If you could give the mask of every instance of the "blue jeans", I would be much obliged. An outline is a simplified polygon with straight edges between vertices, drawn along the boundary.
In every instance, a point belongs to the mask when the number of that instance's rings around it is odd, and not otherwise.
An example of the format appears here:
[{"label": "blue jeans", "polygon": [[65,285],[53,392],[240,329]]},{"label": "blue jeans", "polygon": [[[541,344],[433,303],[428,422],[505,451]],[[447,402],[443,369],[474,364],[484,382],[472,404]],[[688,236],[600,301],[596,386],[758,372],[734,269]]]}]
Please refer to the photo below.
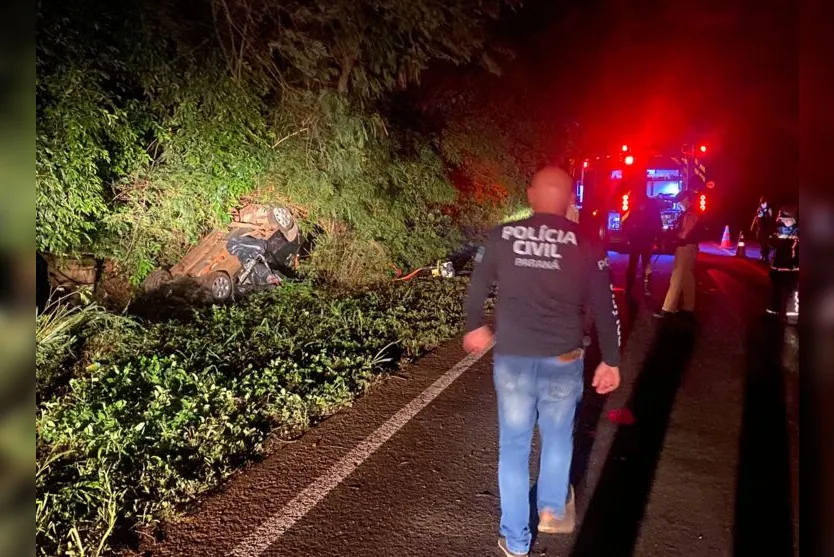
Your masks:
[{"label": "blue jeans", "polygon": [[573,448],[573,428],[575,413],[583,392],[583,357],[571,362],[562,362],[555,358],[541,358],[499,355],[494,355],[494,382],[497,393],[500,435],[499,448],[499,484],[501,507],[500,534],[507,539],[507,547],[514,553],[528,553],[531,541],[529,495],[530,488],[529,459],[533,432],[537,419],[542,443],[540,467],[537,489],[537,504],[539,513],[548,508],[560,517],[564,516],[569,487],[569,477]]}]

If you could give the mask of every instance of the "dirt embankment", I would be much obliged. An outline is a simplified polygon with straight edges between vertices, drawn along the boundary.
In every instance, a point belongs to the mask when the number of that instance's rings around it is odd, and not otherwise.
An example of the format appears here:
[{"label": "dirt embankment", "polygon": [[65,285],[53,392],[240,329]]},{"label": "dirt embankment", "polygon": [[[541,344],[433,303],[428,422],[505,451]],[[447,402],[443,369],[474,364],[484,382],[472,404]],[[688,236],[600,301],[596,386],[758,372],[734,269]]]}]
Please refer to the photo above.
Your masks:
[{"label": "dirt embankment", "polygon": [[114,313],[124,313],[151,321],[189,316],[194,308],[211,304],[210,296],[199,282],[186,277],[175,280],[152,292],[146,292],[131,283],[127,274],[111,261],[89,258],[65,259],[37,254],[37,295],[38,307],[43,309],[48,299],[67,295],[85,290],[94,301]]}]

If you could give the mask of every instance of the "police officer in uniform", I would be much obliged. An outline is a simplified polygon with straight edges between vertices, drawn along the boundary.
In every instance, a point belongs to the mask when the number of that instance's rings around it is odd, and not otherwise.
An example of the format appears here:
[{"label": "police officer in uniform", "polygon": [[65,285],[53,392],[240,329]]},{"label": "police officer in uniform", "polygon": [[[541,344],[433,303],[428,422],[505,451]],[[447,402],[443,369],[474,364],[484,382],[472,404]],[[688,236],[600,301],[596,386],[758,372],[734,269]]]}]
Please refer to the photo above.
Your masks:
[{"label": "police officer in uniform", "polygon": [[769,244],[773,249],[773,258],[771,264],[770,276],[772,284],[772,296],[767,312],[782,318],[789,317],[795,317],[798,312],[798,295],[799,251],[799,230],[796,207],[787,206],[780,209],[776,227],[769,239]]},{"label": "police officer in uniform", "polygon": [[773,230],[773,213],[765,197],[761,196],[757,210],[750,231],[754,233],[760,245],[760,252],[761,250],[760,260],[765,263],[769,263],[770,245],[770,236]]}]

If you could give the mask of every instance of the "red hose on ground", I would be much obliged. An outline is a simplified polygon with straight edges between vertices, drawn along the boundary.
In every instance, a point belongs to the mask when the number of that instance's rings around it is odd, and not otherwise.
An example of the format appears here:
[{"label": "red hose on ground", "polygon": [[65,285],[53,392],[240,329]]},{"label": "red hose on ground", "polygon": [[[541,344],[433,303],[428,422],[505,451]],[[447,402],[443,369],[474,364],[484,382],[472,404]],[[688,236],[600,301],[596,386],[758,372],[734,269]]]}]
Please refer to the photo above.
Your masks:
[{"label": "red hose on ground", "polygon": [[399,277],[392,280],[395,281],[407,281],[413,278],[419,274],[420,272],[424,270],[424,268],[418,268],[407,275],[403,277]]}]

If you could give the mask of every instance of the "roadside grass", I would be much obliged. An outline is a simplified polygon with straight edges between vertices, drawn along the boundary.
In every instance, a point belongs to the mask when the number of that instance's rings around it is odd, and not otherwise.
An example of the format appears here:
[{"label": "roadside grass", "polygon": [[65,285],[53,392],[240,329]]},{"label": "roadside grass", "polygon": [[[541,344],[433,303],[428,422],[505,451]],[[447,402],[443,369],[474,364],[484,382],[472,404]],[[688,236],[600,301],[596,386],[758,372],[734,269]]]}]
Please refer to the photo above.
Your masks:
[{"label": "roadside grass", "polygon": [[351,294],[319,290],[303,282],[253,296],[239,304],[195,310],[191,321],[172,320],[151,324],[107,313],[92,304],[71,307],[59,300],[38,319],[37,371],[39,399],[37,411],[37,542],[39,555],[102,555],[176,514],[179,508],[215,486],[250,459],[264,454],[264,441],[271,434],[290,439],[350,403],[387,372],[439,345],[461,331],[465,278],[400,283]]}]

